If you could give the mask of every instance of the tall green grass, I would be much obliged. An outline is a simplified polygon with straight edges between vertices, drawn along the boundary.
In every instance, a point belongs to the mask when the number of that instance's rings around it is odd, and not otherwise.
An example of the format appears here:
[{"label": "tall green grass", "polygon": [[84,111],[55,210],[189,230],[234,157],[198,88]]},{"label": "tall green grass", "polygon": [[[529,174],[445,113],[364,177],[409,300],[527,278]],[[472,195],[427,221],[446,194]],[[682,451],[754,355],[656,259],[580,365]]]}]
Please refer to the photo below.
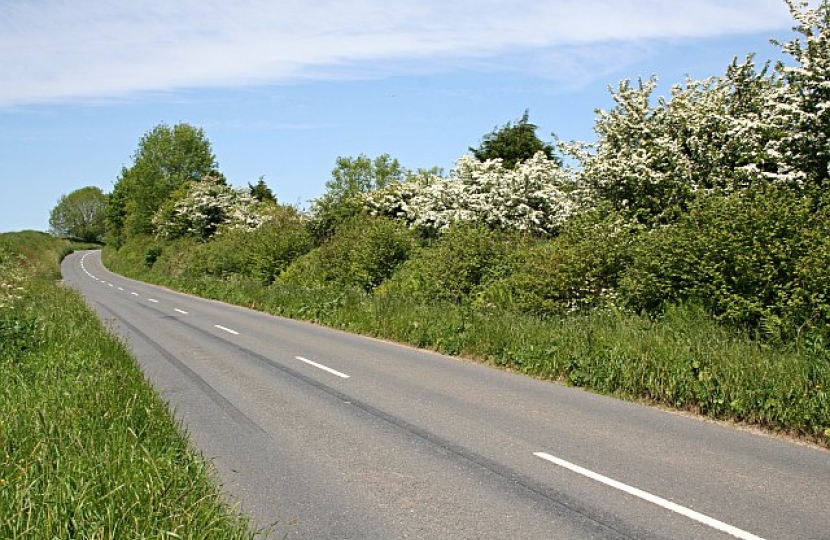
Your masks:
[{"label": "tall green grass", "polygon": [[154,393],[124,346],[109,334],[77,294],[54,281],[59,275],[58,260],[73,248],[69,243],[36,232],[0,234],[0,283],[7,292],[0,300],[0,401],[0,538],[17,539],[216,538],[241,539],[254,537],[247,520],[227,506],[207,465],[189,446],[165,403]]},{"label": "tall green grass", "polygon": [[152,269],[140,263],[141,248],[132,257],[129,250],[105,251],[105,262],[112,270],[203,296],[243,305],[284,316],[307,320],[355,332],[399,341],[449,354],[463,355],[539,378],[554,380],[627,399],[645,401],[716,418],[743,422],[779,432],[785,432],[826,445],[830,444],[830,350],[820,338],[789,344],[773,344],[754,341],[745,333],[717,324],[706,311],[693,304],[672,305],[658,318],[607,309],[544,319],[524,314],[449,302],[422,303],[402,294],[370,295],[361,290],[329,285],[298,286],[277,281],[269,286],[237,275],[223,279],[171,271],[162,259]]}]

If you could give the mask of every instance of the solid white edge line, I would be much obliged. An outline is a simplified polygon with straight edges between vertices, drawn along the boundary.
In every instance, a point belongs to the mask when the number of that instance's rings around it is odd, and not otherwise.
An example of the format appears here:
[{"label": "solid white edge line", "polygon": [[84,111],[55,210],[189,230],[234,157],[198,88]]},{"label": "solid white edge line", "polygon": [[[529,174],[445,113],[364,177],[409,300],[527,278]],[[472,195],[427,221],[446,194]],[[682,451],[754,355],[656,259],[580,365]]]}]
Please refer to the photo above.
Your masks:
[{"label": "solid white edge line", "polygon": [[330,373],[344,379],[349,378],[351,376],[338,371],[323,365],[300,356],[296,356],[295,358],[305,363]]},{"label": "solid white edge line", "polygon": [[695,511],[662,498],[607,477],[546,453],[536,451],[535,456],[594,480],[634,496],[679,514],[737,538],[744,540],[765,540],[760,537]]},{"label": "solid white edge line", "polygon": [[186,311],[182,310],[178,308],[174,308],[174,311],[181,314],[185,315],[190,314]]},{"label": "solid white edge line", "polygon": [[236,331],[218,324],[213,326],[214,327],[234,335],[239,335],[239,332]]}]

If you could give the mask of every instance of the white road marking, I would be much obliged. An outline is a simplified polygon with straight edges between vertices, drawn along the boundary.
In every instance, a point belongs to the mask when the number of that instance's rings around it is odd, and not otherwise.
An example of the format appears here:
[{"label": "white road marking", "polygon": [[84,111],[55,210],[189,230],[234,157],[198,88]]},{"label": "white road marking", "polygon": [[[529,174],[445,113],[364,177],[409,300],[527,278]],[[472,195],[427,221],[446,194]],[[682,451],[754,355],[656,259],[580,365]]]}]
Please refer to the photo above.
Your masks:
[{"label": "white road marking", "polygon": [[111,283],[109,283],[108,286],[112,288],[115,286]]},{"label": "white road marking", "polygon": [[181,314],[186,315],[188,314],[188,312],[180,309],[178,308],[174,308],[174,311]]},{"label": "white road marking", "polygon": [[121,287],[118,287],[119,292],[120,291],[124,291],[125,290]]},{"label": "white road marking", "polygon": [[584,468],[564,460],[543,452],[535,452],[535,456],[594,480],[659,506],[679,514],[737,538],[744,540],[763,540],[762,538],[740,529],[705,515],[667,500]]},{"label": "white road marking", "polygon": [[160,302],[156,299],[150,298],[148,298],[148,301],[154,303],[158,303]]},{"label": "white road marking", "polygon": [[221,325],[215,325],[213,326],[228,333],[235,335],[239,335],[239,332],[236,331]]},{"label": "white road marking", "polygon": [[135,296],[139,296],[140,295],[136,292],[131,292],[131,295]]},{"label": "white road marking", "polygon": [[300,356],[296,356],[295,358],[305,363],[325,371],[335,375],[342,378],[350,378],[350,376],[348,375],[328,367]]}]

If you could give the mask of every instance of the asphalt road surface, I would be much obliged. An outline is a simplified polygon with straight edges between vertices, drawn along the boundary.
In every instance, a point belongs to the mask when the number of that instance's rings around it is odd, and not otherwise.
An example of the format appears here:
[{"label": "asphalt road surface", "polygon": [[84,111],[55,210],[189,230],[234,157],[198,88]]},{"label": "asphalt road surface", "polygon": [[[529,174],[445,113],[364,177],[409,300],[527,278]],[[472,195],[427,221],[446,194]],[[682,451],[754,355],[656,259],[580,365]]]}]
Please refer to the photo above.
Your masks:
[{"label": "asphalt road surface", "polygon": [[720,539],[830,539],[830,452],[601,396],[406,347],[180,294],[112,274],[101,265],[99,252],[79,252],[66,258],[62,267],[65,282],[80,291],[105,322],[128,343],[151,382],[174,409],[195,444],[216,465],[225,489],[260,526],[278,521],[277,530],[291,538],[324,539]]}]

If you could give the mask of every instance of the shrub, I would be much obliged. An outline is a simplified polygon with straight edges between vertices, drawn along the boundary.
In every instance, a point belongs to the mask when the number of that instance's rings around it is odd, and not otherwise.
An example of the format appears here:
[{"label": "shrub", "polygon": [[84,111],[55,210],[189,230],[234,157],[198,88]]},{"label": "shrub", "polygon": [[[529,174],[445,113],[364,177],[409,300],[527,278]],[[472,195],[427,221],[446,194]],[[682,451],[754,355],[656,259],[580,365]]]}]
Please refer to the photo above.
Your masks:
[{"label": "shrub", "polygon": [[430,247],[422,250],[405,264],[378,293],[383,294],[400,294],[412,297],[413,301],[420,302],[447,301],[459,303],[468,298],[475,289],[484,282],[494,278],[501,270],[506,256],[520,237],[493,230],[482,224],[470,222],[459,222],[454,225]]},{"label": "shrub", "polygon": [[148,268],[152,268],[152,267],[161,255],[164,249],[159,245],[153,245],[148,248],[145,255],[145,264]]},{"label": "shrub", "polygon": [[495,229],[510,231],[523,231],[543,235],[558,231],[563,222],[575,211],[574,185],[569,170],[562,168],[558,160],[548,158],[543,151],[509,169],[499,158],[480,162],[470,155],[462,156],[447,178],[431,174],[412,178],[407,182],[401,182],[367,193],[365,197],[366,208],[374,215],[384,215],[404,219],[414,227],[428,231],[445,231],[455,223],[472,221],[485,223]]},{"label": "shrub", "polygon": [[506,265],[509,269],[504,276],[487,284],[478,298],[481,306],[492,305],[544,316],[598,306],[613,298],[620,274],[627,265],[629,246],[637,228],[627,224],[619,214],[596,210],[572,219],[566,226],[562,234],[552,240],[524,246],[513,253]]},{"label": "shrub", "polygon": [[[800,261],[810,253],[810,230],[814,224],[812,201],[791,188],[771,185],[766,187],[739,192],[727,197],[699,196],[689,212],[675,224],[640,235],[632,250],[632,265],[621,282],[620,293],[626,304],[637,310],[656,311],[668,302],[692,298],[698,300],[719,319],[752,328],[759,328],[771,336],[787,333],[804,323],[805,269],[817,270],[814,263]],[[798,273],[799,266],[803,267],[801,280]]]},{"label": "shrub", "polygon": [[258,209],[254,198],[244,189],[240,190],[229,187],[223,177],[207,175],[200,180],[184,186],[172,193],[168,199],[154,215],[152,222],[159,237],[173,239],[187,236],[191,236],[205,240],[211,238],[221,228],[257,228],[262,224],[263,218]]},{"label": "shrub", "polygon": [[403,223],[384,218],[365,217],[351,220],[340,227],[330,240],[315,250],[299,258],[286,269],[281,278],[284,282],[305,285],[332,283],[357,287],[368,292],[372,290],[388,278],[410,255],[416,246],[414,235]]},{"label": "shrub", "polygon": [[239,232],[226,238],[220,238],[220,242],[228,241],[233,245],[234,239],[243,235],[247,235],[247,245],[248,273],[265,284],[272,283],[290,264],[313,248],[313,241],[311,236],[296,210],[285,207],[276,212],[268,221],[257,230]]}]

